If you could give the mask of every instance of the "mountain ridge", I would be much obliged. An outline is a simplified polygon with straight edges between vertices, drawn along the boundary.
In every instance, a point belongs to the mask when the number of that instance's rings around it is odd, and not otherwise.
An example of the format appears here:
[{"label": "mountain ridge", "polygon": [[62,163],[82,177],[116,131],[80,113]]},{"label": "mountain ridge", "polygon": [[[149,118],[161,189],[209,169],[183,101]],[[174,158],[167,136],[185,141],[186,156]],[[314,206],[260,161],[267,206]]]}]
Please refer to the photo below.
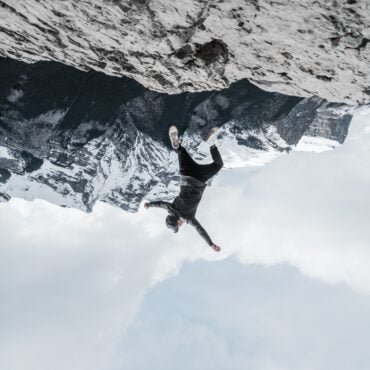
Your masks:
[{"label": "mountain ridge", "polygon": [[[263,91],[246,81],[240,81],[221,91],[169,95],[150,91],[131,79],[109,77],[97,72],[81,72],[57,63],[41,62],[31,65],[8,59],[0,59],[0,191],[3,202],[14,196],[29,199],[41,198],[60,205],[90,211],[99,199],[128,211],[136,211],[142,199],[171,199],[178,189],[179,179],[175,154],[170,149],[167,133],[170,124],[177,124],[183,139],[183,143],[199,162],[210,160],[201,138],[214,126],[221,126],[219,144],[227,168],[262,165],[299,146],[301,138],[311,138],[311,146],[300,149],[320,151],[336,147],[345,140],[351,119],[350,108],[342,104],[329,103],[317,97],[307,98],[292,97]],[[312,137],[319,141],[313,146]]]}]

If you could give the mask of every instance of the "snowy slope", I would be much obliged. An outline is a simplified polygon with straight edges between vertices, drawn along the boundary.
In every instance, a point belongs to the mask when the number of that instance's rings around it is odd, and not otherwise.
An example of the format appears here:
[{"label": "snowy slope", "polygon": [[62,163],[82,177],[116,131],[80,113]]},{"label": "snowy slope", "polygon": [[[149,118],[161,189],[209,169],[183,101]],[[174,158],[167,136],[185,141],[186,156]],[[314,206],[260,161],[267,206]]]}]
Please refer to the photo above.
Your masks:
[{"label": "snowy slope", "polygon": [[248,166],[261,166],[294,148],[316,150],[338,145],[345,140],[351,118],[348,107],[327,102],[318,98],[303,99],[265,92],[243,80],[222,91],[173,95],[162,94],[150,91],[131,80],[108,77],[95,72],[85,73],[58,64],[44,63],[31,66],[18,62],[2,60],[0,64],[0,177],[0,201],[6,201],[14,196],[29,200],[41,198],[65,207],[74,207],[89,212],[98,199],[128,211],[136,211],[142,199],[172,199],[178,190],[179,180],[177,158],[169,146],[167,132],[170,125],[176,123],[181,131],[184,146],[202,163],[210,161],[208,145],[202,142],[202,138],[212,126],[220,126],[219,145],[227,169]]}]

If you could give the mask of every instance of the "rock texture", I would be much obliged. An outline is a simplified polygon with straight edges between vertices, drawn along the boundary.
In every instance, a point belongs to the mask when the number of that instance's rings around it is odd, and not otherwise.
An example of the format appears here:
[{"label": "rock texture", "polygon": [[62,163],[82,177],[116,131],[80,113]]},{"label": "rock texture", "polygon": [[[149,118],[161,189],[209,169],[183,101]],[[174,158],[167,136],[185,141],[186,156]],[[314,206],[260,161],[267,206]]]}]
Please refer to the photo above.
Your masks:
[{"label": "rock texture", "polygon": [[106,0],[55,1],[43,0],[0,0],[0,55],[28,62],[43,60],[56,61],[85,70],[93,69],[110,75],[131,77],[152,90],[169,93],[190,92],[225,88],[234,82],[245,78],[265,90],[306,97],[316,95],[333,102],[343,102],[356,105],[370,103],[370,0],[302,0],[298,1],[276,0]]},{"label": "rock texture", "polygon": [[351,118],[346,106],[326,102],[319,98],[300,98],[265,92],[245,80],[233,84],[227,89],[216,92],[186,93],[171,95],[149,91],[136,82],[127,78],[114,78],[95,72],[82,72],[60,64],[48,62],[29,64],[0,58],[0,201],[6,201],[14,196],[29,199],[41,198],[60,205],[90,211],[97,200],[104,201],[128,211],[135,211],[144,197],[148,199],[171,199],[178,190],[177,158],[175,153],[170,151],[167,134],[169,125],[176,123],[183,137],[183,143],[200,161],[209,162],[209,149],[201,140],[212,126],[220,126],[219,142],[226,168],[262,165],[295,148],[320,151],[335,147],[345,140]]}]

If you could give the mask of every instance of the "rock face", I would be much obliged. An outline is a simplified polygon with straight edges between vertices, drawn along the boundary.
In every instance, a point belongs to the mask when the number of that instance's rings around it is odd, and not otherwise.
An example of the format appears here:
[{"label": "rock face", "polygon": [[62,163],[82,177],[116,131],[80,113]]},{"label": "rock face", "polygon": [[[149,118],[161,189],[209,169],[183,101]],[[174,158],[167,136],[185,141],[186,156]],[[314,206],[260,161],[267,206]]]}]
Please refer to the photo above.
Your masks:
[{"label": "rock face", "polygon": [[0,58],[0,201],[7,201],[13,196],[29,199],[41,198],[60,205],[90,211],[97,199],[130,211],[136,211],[142,199],[171,199],[178,190],[177,156],[169,147],[167,134],[169,125],[176,123],[183,137],[183,144],[200,161],[209,162],[209,150],[201,138],[213,126],[221,127],[219,136],[220,148],[226,168],[262,165],[294,148],[320,151],[332,148],[345,141],[351,117],[346,106],[326,102],[319,98],[300,98],[265,92],[245,80],[233,84],[227,89],[216,92],[186,93],[171,95],[149,91],[129,78],[114,78],[95,72],[85,73],[58,63],[42,62],[33,65]]},{"label": "rock face", "polygon": [[366,0],[302,0],[298,1],[236,0],[107,0],[103,2],[95,0],[65,1],[34,0],[0,0],[0,55],[28,62],[43,60],[56,61],[85,70],[91,69],[115,76],[129,76],[152,90],[169,93],[192,92],[225,88],[234,82],[246,78],[254,84],[266,90],[305,97],[316,95],[333,102],[343,102],[356,105],[370,103],[370,2]]}]

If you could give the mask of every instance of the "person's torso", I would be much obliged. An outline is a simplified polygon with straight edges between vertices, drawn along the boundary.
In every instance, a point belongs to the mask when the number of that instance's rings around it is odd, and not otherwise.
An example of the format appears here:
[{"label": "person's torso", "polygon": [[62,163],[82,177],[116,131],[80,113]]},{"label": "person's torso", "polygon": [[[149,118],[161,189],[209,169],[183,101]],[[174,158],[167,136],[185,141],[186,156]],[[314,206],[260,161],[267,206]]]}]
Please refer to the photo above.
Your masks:
[{"label": "person's torso", "polygon": [[188,219],[194,217],[201,199],[206,186],[204,182],[189,176],[182,176],[182,181],[180,189],[180,194],[175,198],[173,202],[173,206],[180,214],[183,218]]}]

